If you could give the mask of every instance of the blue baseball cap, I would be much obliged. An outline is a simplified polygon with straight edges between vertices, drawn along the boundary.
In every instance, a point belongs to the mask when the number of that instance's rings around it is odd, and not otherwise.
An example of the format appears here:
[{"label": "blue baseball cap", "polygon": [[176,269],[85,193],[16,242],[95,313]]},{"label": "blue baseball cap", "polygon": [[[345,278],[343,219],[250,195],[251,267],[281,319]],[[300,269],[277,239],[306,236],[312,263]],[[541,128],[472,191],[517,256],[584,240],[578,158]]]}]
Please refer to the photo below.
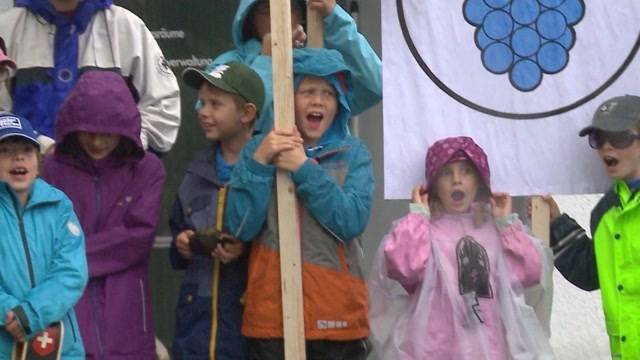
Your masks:
[{"label": "blue baseball cap", "polygon": [[38,133],[33,128],[29,121],[17,115],[9,113],[0,113],[0,142],[11,137],[21,137],[33,143],[36,147],[40,148],[40,144],[37,139]]}]

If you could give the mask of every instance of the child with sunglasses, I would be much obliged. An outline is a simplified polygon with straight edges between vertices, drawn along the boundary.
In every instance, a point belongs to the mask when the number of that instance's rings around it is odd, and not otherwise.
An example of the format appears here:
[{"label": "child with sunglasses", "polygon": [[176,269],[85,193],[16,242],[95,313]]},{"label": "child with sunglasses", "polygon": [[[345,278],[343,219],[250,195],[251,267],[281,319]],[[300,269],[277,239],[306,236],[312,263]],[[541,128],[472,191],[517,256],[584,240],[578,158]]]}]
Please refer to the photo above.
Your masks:
[{"label": "child with sunglasses", "polygon": [[588,237],[585,231],[568,215],[560,213],[558,206],[551,197],[544,197],[551,207],[551,244],[554,252],[556,268],[573,284],[587,291],[600,289],[610,343],[611,357],[617,359],[640,359],[640,273],[640,97],[628,95],[609,99],[597,108],[592,124],[580,131],[579,136],[588,136],[590,146],[596,150],[614,184],[591,212],[591,232],[593,240]]}]

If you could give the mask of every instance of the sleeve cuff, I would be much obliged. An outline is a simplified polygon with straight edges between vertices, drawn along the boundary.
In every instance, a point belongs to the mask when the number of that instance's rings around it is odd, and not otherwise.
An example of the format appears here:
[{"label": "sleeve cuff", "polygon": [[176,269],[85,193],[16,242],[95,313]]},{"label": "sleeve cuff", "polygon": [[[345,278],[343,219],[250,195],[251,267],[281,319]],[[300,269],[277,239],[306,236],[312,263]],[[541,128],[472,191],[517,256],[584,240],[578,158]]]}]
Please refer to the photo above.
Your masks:
[{"label": "sleeve cuff", "polygon": [[31,335],[31,327],[30,329],[29,321],[24,310],[21,305],[15,306],[12,310],[16,317],[21,327],[26,335]]},{"label": "sleeve cuff", "polygon": [[299,184],[305,182],[306,179],[309,178],[310,174],[312,174],[316,165],[315,164],[312,159],[307,159],[299,169],[293,173],[292,174],[292,178],[295,184]]},{"label": "sleeve cuff", "polygon": [[572,218],[564,213],[550,223],[550,244],[552,247],[556,245],[560,239],[562,239],[575,230],[582,227]]},{"label": "sleeve cuff", "polygon": [[261,163],[257,161],[252,157],[247,160],[247,169],[252,173],[261,176],[267,177],[272,176],[276,168],[272,165],[267,164],[267,165]]},{"label": "sleeve cuff", "polygon": [[430,209],[422,204],[414,203],[410,203],[409,205],[409,209],[410,213],[413,213],[421,215],[427,218],[430,218]]},{"label": "sleeve cuff", "polygon": [[520,223],[518,216],[516,213],[512,213],[497,220],[495,220],[496,226],[498,227],[499,231],[502,231],[508,227],[512,225]]}]

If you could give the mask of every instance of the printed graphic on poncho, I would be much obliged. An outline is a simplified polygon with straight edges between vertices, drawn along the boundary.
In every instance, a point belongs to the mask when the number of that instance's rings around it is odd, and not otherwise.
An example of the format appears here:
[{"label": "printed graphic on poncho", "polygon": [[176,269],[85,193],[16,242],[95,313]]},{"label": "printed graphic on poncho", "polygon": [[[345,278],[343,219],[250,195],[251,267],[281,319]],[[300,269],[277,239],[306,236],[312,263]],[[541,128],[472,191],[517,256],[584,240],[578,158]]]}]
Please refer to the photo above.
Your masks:
[{"label": "printed graphic on poncho", "polygon": [[489,259],[485,248],[470,236],[466,236],[459,240],[456,246],[456,251],[458,267],[458,275],[459,291],[461,295],[470,294],[475,294],[475,296],[483,298],[493,298],[493,293],[490,281],[490,268]]},{"label": "printed graphic on poncho", "polygon": [[524,92],[534,90],[541,84],[544,74],[555,74],[561,72],[569,62],[569,53],[576,40],[576,33],[574,26],[581,21],[585,13],[585,5],[583,0],[465,0],[463,7],[463,13],[466,21],[475,27],[475,44],[481,52],[482,63],[487,70],[495,74],[503,74],[508,73],[509,79],[514,88]]}]

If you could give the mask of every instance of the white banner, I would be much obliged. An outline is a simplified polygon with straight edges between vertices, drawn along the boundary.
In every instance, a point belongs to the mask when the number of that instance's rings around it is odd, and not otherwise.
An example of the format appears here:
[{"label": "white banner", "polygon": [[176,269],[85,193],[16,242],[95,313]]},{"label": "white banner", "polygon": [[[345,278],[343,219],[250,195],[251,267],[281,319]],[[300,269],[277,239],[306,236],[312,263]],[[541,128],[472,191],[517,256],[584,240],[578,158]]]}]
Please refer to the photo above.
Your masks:
[{"label": "white banner", "polygon": [[636,53],[640,44],[640,0],[382,0],[382,15],[384,103],[384,155],[385,199],[409,198],[411,187],[424,181],[424,157],[428,146],[437,140],[448,136],[465,135],[473,137],[489,155],[493,191],[506,191],[514,195],[549,193],[562,194],[604,192],[609,182],[600,160],[584,138],[577,137],[578,131],[589,123],[596,107],[608,98],[625,94],[640,94],[640,59]]}]

